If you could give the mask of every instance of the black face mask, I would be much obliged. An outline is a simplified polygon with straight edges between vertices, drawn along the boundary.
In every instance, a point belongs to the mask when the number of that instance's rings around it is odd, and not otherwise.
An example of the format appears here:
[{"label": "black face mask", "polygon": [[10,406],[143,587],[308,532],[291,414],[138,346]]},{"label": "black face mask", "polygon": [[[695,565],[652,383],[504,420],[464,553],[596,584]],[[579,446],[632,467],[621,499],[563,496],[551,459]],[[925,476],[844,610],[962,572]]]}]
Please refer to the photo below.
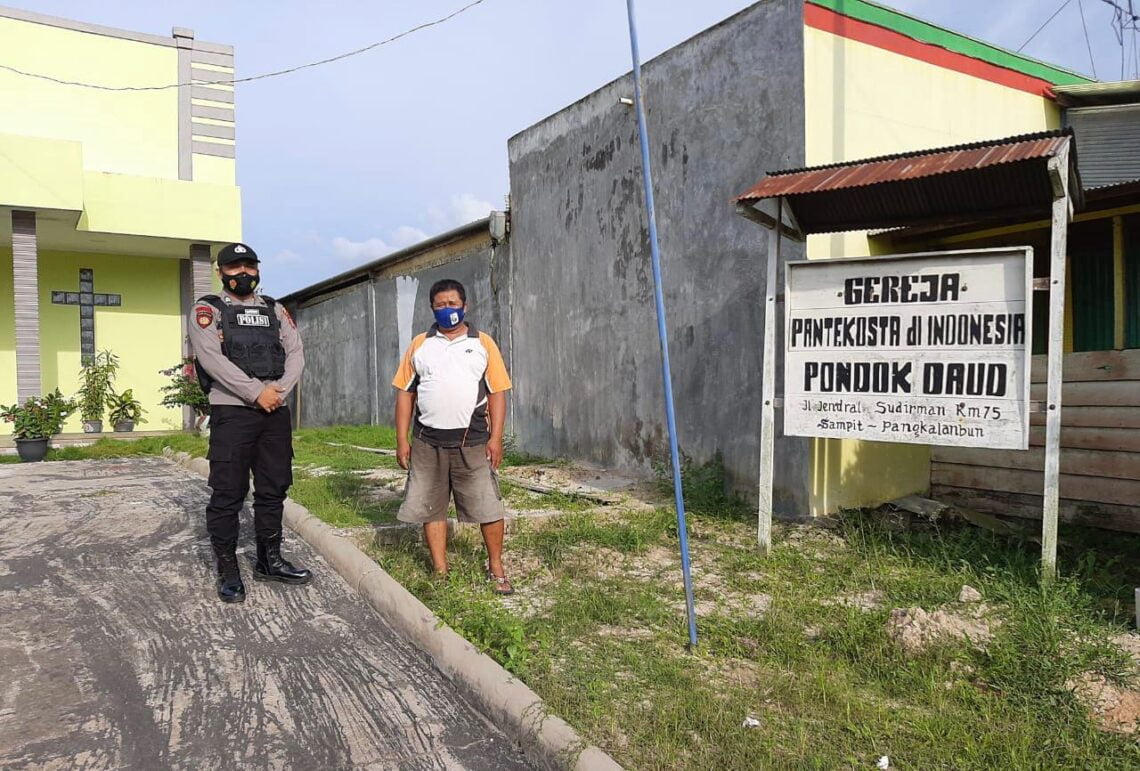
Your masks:
[{"label": "black face mask", "polygon": [[234,275],[223,275],[223,287],[232,294],[238,297],[247,297],[251,295],[259,284],[259,276],[251,275],[245,272]]}]

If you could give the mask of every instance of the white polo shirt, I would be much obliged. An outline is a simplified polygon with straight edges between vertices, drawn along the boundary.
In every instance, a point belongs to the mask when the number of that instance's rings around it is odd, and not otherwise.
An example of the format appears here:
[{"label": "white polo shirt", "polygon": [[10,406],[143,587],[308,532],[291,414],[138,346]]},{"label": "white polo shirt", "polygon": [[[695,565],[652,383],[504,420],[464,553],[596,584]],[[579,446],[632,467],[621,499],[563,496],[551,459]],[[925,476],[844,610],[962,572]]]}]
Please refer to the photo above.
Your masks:
[{"label": "white polo shirt", "polygon": [[492,338],[469,323],[467,333],[452,340],[440,332],[437,325],[414,339],[404,355],[392,385],[400,390],[416,393],[416,409],[412,435],[438,447],[458,447],[484,444],[491,438],[487,413],[488,395],[510,389],[511,382],[498,347]]}]

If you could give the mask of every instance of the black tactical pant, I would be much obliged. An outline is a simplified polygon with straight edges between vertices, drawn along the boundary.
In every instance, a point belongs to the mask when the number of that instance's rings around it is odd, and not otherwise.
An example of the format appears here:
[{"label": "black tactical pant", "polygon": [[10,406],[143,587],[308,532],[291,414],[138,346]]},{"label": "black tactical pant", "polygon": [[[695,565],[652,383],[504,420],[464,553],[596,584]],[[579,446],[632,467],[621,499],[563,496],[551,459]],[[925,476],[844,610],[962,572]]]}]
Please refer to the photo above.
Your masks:
[{"label": "black tactical pant", "polygon": [[292,481],[291,417],[288,407],[281,407],[271,413],[252,407],[215,405],[211,407],[209,453],[211,498],[206,510],[207,529],[214,546],[234,546],[239,539],[239,515],[249,490],[251,470],[254,478],[254,523],[256,536],[261,539],[282,531],[283,504]]}]

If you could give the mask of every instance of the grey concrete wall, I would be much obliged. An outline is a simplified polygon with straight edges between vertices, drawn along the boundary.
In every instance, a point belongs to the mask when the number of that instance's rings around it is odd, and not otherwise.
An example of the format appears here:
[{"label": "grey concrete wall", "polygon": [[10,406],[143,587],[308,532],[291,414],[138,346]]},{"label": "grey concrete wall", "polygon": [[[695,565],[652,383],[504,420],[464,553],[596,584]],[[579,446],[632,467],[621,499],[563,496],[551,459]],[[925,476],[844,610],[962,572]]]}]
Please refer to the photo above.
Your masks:
[{"label": "grey concrete wall", "polygon": [[300,386],[298,424],[302,426],[369,423],[371,419],[370,383],[371,357],[368,324],[370,316],[367,283],[361,283],[348,289],[322,297],[320,301],[306,306],[295,313],[305,350],[306,367]]},{"label": "grey concrete wall", "polygon": [[[758,465],[765,230],[735,215],[729,200],[755,183],[768,170],[803,165],[804,143],[802,3],[798,0],[766,0],[656,58],[643,67],[680,443],[699,462],[721,451],[733,486],[754,492]],[[510,139],[509,154],[512,203],[514,430],[523,448],[540,454],[586,458],[611,465],[645,467],[667,450],[660,361],[635,112],[618,101],[633,94],[628,75]],[[776,507],[784,515],[806,515],[808,504],[808,442],[778,439]],[[787,257],[801,257],[799,245],[789,245]]]},{"label": "grey concrete wall", "polygon": [[[468,248],[436,258],[430,251],[384,269],[358,285],[305,300],[294,313],[306,351],[306,372],[302,379],[299,418],[299,426],[319,426],[350,423],[393,423],[395,397],[391,382],[403,351],[398,310],[400,293],[414,293],[413,314],[405,335],[409,338],[427,330],[433,322],[428,295],[432,283],[442,278],[454,278],[466,286],[470,322],[498,339],[506,357],[508,351],[500,336],[506,324],[507,273],[509,252],[505,246],[491,247],[489,236]],[[375,324],[374,333],[370,333],[369,324]]]}]

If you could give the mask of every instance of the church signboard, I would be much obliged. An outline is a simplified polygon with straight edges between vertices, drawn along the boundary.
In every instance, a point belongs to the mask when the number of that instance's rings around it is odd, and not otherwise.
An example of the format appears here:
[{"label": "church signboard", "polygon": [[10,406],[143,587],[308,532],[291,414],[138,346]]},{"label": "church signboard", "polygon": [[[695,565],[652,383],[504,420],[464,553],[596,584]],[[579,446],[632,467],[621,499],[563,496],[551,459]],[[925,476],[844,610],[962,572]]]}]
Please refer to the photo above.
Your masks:
[{"label": "church signboard", "polygon": [[894,256],[788,262],[786,271],[785,312],[784,433],[790,435],[1000,449],[1028,448],[1033,274],[1032,248],[1019,247]]}]

